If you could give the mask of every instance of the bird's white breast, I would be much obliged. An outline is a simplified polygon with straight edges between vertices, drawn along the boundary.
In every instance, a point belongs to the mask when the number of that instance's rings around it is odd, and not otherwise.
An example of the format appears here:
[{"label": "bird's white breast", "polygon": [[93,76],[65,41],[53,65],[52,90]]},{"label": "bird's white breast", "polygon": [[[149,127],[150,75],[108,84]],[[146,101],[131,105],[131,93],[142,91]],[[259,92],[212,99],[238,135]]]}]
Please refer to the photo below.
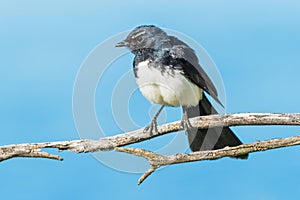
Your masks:
[{"label": "bird's white breast", "polygon": [[171,70],[167,68],[164,72],[152,66],[149,67],[149,61],[142,61],[137,66],[137,83],[142,94],[151,102],[157,104],[173,106],[185,105],[186,106],[193,106],[197,105],[202,97],[202,90],[198,86],[194,84],[182,74],[177,70]]}]

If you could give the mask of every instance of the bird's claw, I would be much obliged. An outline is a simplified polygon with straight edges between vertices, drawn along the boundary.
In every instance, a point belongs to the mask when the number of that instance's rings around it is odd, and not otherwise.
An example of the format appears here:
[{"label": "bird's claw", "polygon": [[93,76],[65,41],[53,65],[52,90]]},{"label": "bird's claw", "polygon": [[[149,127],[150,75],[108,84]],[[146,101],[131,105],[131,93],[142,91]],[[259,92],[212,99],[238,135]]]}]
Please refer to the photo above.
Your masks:
[{"label": "bird's claw", "polygon": [[152,120],[150,124],[144,128],[144,132],[143,130],[144,133],[149,132],[151,136],[154,134],[158,133],[157,125],[156,120]]},{"label": "bird's claw", "polygon": [[192,129],[193,127],[190,122],[187,116],[188,115],[184,115],[182,120],[181,121],[181,125],[183,128],[183,129],[187,131],[188,130]]}]

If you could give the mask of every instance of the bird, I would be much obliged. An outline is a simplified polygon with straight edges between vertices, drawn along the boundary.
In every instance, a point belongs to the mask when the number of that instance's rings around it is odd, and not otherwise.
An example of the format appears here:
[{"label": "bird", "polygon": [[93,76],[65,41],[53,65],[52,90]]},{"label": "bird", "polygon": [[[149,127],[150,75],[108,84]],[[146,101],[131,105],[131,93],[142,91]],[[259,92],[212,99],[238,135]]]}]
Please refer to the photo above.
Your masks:
[{"label": "bird", "polygon": [[[168,34],[162,29],[154,25],[142,25],[133,29],[124,40],[114,45],[117,47],[127,47],[134,55],[133,66],[133,70],[136,81],[140,91],[144,97],[152,103],[162,105],[151,121],[149,125],[145,127],[144,132],[150,132],[150,134],[157,132],[157,118],[165,106],[177,107],[181,106],[183,110],[183,115],[181,124],[187,133],[190,148],[193,152],[197,151],[221,149],[228,146],[232,147],[243,144],[229,127],[219,127],[204,129],[193,128],[189,120],[189,118],[214,114],[219,114],[206,96],[209,95],[218,103],[223,106],[218,97],[218,93],[214,84],[207,74],[201,66],[194,50],[185,43],[176,37]],[[236,158],[247,159],[249,154],[245,154],[233,157]]]}]

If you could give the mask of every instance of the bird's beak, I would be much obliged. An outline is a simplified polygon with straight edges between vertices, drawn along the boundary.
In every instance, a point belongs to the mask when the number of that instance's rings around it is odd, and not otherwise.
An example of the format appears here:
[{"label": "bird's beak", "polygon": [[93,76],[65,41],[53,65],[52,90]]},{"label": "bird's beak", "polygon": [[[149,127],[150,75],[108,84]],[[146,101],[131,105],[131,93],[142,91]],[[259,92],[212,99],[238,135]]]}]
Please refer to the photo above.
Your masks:
[{"label": "bird's beak", "polygon": [[128,45],[129,44],[125,41],[121,41],[123,42],[120,42],[116,44],[115,43],[115,47],[123,47]]}]

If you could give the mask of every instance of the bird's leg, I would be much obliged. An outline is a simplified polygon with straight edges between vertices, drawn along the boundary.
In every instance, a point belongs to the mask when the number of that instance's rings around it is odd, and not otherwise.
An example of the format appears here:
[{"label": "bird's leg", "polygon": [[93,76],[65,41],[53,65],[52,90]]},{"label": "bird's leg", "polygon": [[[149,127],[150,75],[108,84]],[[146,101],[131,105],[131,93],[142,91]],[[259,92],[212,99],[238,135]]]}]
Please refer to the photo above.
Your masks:
[{"label": "bird's leg", "polygon": [[190,122],[188,116],[186,109],[184,109],[183,118],[182,116],[181,124],[184,130],[188,130],[192,128],[193,128],[193,127]]},{"label": "bird's leg", "polygon": [[152,133],[158,133],[157,124],[157,119],[162,110],[163,110],[164,106],[163,104],[153,118],[151,122],[148,126],[146,126],[143,132],[144,132],[144,133],[149,131],[151,136],[152,135],[154,134]]}]

